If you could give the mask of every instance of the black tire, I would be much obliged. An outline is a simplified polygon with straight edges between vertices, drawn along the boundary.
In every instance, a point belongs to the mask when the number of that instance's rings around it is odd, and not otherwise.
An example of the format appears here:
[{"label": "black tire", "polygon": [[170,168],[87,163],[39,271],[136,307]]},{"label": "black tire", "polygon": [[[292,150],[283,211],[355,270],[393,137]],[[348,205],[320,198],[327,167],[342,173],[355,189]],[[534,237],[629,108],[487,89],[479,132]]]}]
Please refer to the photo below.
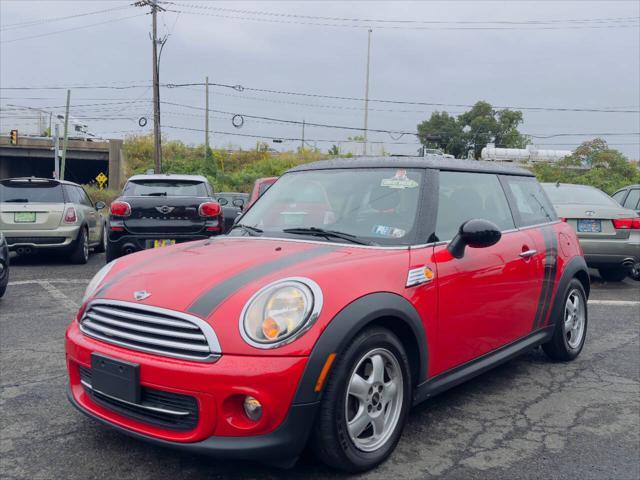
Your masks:
[{"label": "black tire", "polygon": [[599,268],[598,271],[602,279],[609,282],[620,282],[624,280],[628,274],[628,270],[623,267],[610,267],[606,268]]},{"label": "black tire", "polygon": [[[542,345],[543,350],[552,360],[565,362],[574,360],[579,355],[583,348],[586,338],[588,328],[588,320],[587,297],[583,286],[581,282],[574,278],[567,287],[562,297],[562,306],[561,313],[558,318],[554,319],[555,323],[555,328],[553,336],[548,342]],[[581,308],[584,313],[584,325],[580,340],[577,344],[572,345],[570,340],[571,332],[567,332],[565,328],[565,323],[567,312],[566,306],[571,295],[578,295],[580,298]]]},{"label": "black tire", "polygon": [[73,245],[70,256],[70,259],[73,264],[87,264],[89,257],[89,249],[88,236],[86,227],[82,227],[80,231],[77,239]]},{"label": "black tire", "polygon": [[[361,332],[342,353],[338,355],[331,374],[325,386],[322,400],[310,442],[312,450],[321,461],[336,469],[352,473],[365,471],[375,467],[387,459],[395,448],[401,436],[411,404],[412,388],[409,362],[402,344],[394,334],[385,328],[373,327]],[[399,412],[395,425],[391,424],[387,438],[378,448],[372,451],[364,451],[356,446],[349,433],[347,426],[347,419],[349,404],[347,389],[352,376],[367,354],[376,351],[390,353],[396,360],[401,374],[402,382],[402,398],[395,401]],[[374,429],[372,424],[365,429],[361,435],[366,434],[368,428]],[[370,388],[367,395],[375,394],[375,390]],[[380,396],[377,401],[381,403],[384,397]],[[389,413],[394,410],[390,402]],[[387,412],[386,404],[383,413]]]},{"label": "black tire", "polygon": [[635,262],[629,272],[629,277],[634,280],[636,281],[640,281],[640,261],[636,262]]},{"label": "black tire", "polygon": [[114,247],[113,248],[107,240],[106,251],[106,263],[108,263],[120,257],[121,255]]},{"label": "black tire", "polygon": [[108,237],[106,224],[104,224],[102,230],[102,235],[101,235],[99,243],[94,248],[94,252],[97,253],[102,253],[106,251],[106,245]]},{"label": "black tire", "polygon": [[0,297],[1,299],[4,295],[6,291],[8,284],[8,280],[7,282],[1,285],[0,286]]}]

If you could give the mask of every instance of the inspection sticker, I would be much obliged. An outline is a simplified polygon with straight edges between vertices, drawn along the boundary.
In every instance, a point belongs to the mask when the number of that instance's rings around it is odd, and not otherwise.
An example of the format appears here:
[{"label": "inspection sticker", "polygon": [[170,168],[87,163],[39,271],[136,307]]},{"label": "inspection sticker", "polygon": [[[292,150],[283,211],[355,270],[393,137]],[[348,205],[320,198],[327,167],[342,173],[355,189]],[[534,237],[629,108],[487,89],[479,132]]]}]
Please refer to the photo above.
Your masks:
[{"label": "inspection sticker", "polygon": [[414,188],[418,186],[418,182],[407,177],[407,172],[403,169],[398,169],[395,174],[393,178],[383,179],[380,186],[397,189]]}]

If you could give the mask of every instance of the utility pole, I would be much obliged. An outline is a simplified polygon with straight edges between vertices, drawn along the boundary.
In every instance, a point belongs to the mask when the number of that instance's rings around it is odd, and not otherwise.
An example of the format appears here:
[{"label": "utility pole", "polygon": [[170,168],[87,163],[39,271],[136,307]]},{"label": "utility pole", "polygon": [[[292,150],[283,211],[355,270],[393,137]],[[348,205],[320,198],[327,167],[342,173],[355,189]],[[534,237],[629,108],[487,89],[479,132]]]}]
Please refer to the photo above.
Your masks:
[{"label": "utility pole", "polygon": [[365,92],[364,127],[364,132],[363,153],[366,157],[367,153],[367,148],[368,126],[368,115],[369,93],[369,84],[370,62],[371,40],[372,29],[370,27],[368,30],[368,45],[367,52],[366,73]]},{"label": "utility pole", "polygon": [[59,179],[60,177],[59,153],[60,148],[59,139],[59,125],[57,121],[54,126],[54,132],[52,132],[54,135],[54,178]]},{"label": "utility pole", "polygon": [[60,172],[60,179],[64,181],[65,175],[66,153],[67,149],[68,139],[68,125],[70,102],[70,90],[67,90],[67,94],[65,114],[64,121],[64,131],[63,146],[61,163]]},{"label": "utility pole", "polygon": [[205,151],[204,156],[205,162],[208,158],[209,150],[209,88],[208,75],[205,79]]},{"label": "utility pole", "polygon": [[302,126],[302,130],[301,147],[301,154],[304,150],[305,136],[305,121],[303,118]]},{"label": "utility pole", "polygon": [[153,94],[154,124],[154,153],[155,173],[161,173],[161,163],[162,159],[161,144],[160,117],[159,71],[157,46],[159,42],[157,36],[157,12],[166,10],[159,6],[157,0],[139,0],[133,4],[139,7],[149,6],[151,8],[152,20],[152,72]]}]

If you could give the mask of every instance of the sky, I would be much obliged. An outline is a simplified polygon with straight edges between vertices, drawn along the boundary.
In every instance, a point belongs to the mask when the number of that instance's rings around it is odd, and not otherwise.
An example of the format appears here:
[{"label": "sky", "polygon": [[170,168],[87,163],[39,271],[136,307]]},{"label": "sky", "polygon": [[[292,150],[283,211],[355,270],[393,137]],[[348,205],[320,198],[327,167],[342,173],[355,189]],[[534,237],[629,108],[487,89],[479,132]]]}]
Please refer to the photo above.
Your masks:
[{"label": "sky", "polygon": [[[640,159],[640,1],[495,1],[347,2],[280,1],[226,2],[176,0],[159,3],[166,10],[158,14],[158,32],[166,40],[160,60],[162,137],[192,144],[204,143],[205,86],[200,85],[209,77],[210,87],[210,144],[222,148],[252,148],[261,140],[278,150],[296,149],[301,143],[303,120],[306,145],[325,150],[363,131],[368,31],[371,27],[369,130],[370,150],[412,155],[417,151],[416,125],[436,110],[459,114],[480,99],[499,107],[523,108],[524,120],[520,131],[531,135],[535,147],[549,149],[571,149],[597,135],[632,159]],[[132,1],[55,1],[0,0],[0,133],[5,134],[14,127],[25,133],[36,128],[34,108],[44,110],[43,118],[63,114],[67,87],[71,88],[71,116],[88,125],[89,130],[106,139],[152,132],[150,7],[134,7]],[[311,123],[354,128],[348,129],[315,126]]]}]

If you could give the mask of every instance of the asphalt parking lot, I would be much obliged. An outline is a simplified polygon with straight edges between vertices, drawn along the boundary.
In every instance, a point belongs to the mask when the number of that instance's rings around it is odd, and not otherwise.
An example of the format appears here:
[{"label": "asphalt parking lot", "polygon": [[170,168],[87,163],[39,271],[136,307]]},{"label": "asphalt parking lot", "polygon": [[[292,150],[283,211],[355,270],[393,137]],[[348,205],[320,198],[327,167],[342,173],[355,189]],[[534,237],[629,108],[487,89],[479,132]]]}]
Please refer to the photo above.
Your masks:
[{"label": "asphalt parking lot", "polygon": [[[604,284],[597,276],[593,278],[588,337],[584,352],[571,364],[551,364],[540,350],[536,350],[414,408],[397,450],[387,463],[362,477],[374,479],[420,479],[427,478],[468,479],[560,478],[575,479],[640,479],[640,283],[627,280],[621,284]],[[285,471],[250,463],[226,462],[164,449],[137,441],[102,426],[74,410],[65,397],[64,330],[73,316],[88,281],[104,263],[104,255],[94,255],[86,266],[71,266],[48,256],[13,260],[9,289],[0,303],[1,430],[0,453],[0,478],[28,479],[152,478],[156,479],[273,478],[317,479],[342,477],[309,457],[303,458],[293,469]]]}]

